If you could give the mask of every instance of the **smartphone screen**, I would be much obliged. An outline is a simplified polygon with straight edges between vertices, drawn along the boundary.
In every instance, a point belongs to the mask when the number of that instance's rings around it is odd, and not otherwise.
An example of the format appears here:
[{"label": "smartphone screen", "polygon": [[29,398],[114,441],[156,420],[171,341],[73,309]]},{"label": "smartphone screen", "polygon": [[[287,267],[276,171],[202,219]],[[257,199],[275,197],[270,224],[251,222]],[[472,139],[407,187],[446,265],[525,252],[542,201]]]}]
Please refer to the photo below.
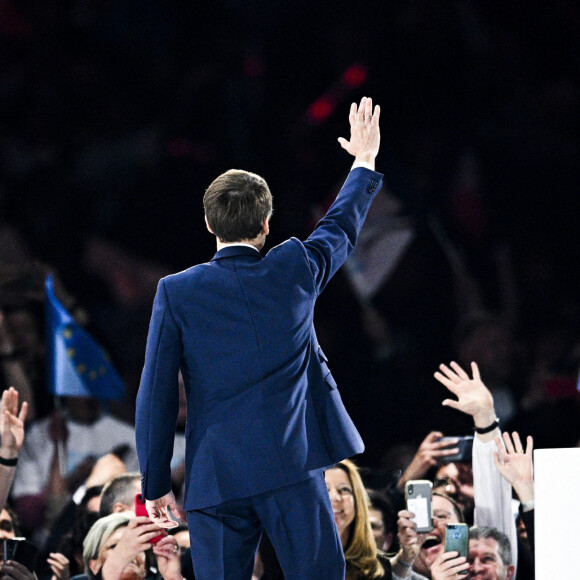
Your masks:
[{"label": "smartphone screen", "polygon": [[417,533],[429,532],[433,529],[431,500],[432,484],[429,480],[413,480],[407,482],[405,486],[406,505],[407,510],[415,514],[413,520],[417,525]]},{"label": "smartphone screen", "polygon": [[[455,551],[459,552],[459,556],[468,557],[469,549],[469,533],[467,524],[458,523],[456,524],[447,524],[445,535],[445,552]],[[458,573],[463,575],[467,574],[467,570]]]}]

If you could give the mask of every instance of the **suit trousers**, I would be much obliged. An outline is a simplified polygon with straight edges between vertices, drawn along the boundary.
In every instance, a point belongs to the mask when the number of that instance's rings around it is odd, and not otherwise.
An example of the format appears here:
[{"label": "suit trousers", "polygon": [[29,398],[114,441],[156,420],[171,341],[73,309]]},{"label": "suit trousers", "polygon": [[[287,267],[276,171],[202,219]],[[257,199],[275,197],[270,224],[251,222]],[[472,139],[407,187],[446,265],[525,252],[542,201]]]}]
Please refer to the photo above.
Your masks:
[{"label": "suit trousers", "polygon": [[188,523],[191,542],[191,552],[196,580],[250,580],[259,543],[264,530],[267,534],[276,552],[286,580],[345,580],[345,560],[323,474],[322,472],[301,482],[242,499],[232,500],[213,507],[188,512]]}]

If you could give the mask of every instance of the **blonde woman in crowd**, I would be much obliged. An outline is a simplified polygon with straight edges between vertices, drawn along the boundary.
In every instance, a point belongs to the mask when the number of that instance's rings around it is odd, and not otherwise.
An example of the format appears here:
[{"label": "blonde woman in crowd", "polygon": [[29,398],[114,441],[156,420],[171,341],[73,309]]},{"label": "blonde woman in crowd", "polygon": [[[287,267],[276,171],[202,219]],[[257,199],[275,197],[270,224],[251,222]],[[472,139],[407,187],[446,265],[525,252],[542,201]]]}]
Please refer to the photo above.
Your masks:
[{"label": "blonde woman in crowd", "polygon": [[369,499],[357,468],[354,463],[349,460],[344,460],[325,471],[325,478],[332,505],[335,521],[343,549],[346,562],[346,580],[360,580],[391,579],[391,571],[389,559],[378,550],[372,532],[369,517]]}]

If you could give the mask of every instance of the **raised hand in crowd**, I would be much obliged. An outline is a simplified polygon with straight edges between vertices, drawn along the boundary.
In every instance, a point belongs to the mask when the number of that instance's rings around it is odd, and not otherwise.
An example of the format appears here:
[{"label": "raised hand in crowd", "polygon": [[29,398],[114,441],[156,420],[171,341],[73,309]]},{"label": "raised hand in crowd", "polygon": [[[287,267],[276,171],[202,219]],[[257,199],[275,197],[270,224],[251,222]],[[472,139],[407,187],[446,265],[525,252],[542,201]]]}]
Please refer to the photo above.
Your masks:
[{"label": "raised hand in crowd", "polygon": [[60,553],[50,553],[47,561],[53,573],[51,580],[69,580],[70,576],[70,563],[68,558],[64,555]]},{"label": "raised hand in crowd", "polygon": [[1,438],[0,451],[0,457],[7,459],[12,459],[17,457],[24,441],[24,425],[26,418],[28,409],[28,405],[25,401],[18,412],[19,393],[12,386],[3,392],[0,404],[0,434]]},{"label": "raised hand in crowd", "polygon": [[446,580],[448,579],[467,578],[467,576],[459,575],[462,571],[468,570],[470,564],[467,562],[465,557],[460,557],[458,552],[454,551],[443,552],[436,558],[431,566],[431,580]]},{"label": "raised hand in crowd", "polygon": [[533,440],[531,436],[527,436],[526,449],[524,449],[518,433],[513,431],[511,439],[509,433],[503,432],[503,439],[497,436],[495,440],[498,451],[494,453],[494,460],[497,468],[501,475],[511,484],[523,505],[528,504],[534,500],[533,463],[532,459],[533,445]]},{"label": "raised hand in crowd", "polygon": [[443,436],[442,432],[432,431],[425,438],[420,445],[411,462],[407,467],[397,483],[397,487],[403,492],[406,482],[424,477],[428,470],[437,464],[440,458],[457,453],[459,449],[455,447],[449,448],[458,439],[449,439],[446,441],[439,441]]},{"label": "raised hand in crowd", "polygon": [[18,412],[19,393],[12,386],[3,392],[0,404],[0,502],[0,510],[4,507],[8,496],[14,475],[17,462],[18,455],[24,441],[24,424],[27,416],[28,406],[25,401]]},{"label": "raised hand in crowd", "polygon": [[398,577],[406,577],[409,573],[420,552],[422,545],[426,538],[426,534],[418,534],[416,530],[417,524],[413,519],[415,514],[407,510],[402,510],[398,512],[398,518],[397,522],[398,528],[398,535],[400,547],[399,552],[391,560],[393,571]]},{"label": "raised hand in crowd", "polygon": [[[455,362],[451,362],[449,368],[446,364],[441,364],[438,371],[434,374],[435,378],[447,388],[458,399],[445,399],[442,404],[472,416],[476,429],[486,429],[496,422],[493,398],[490,392],[481,379],[478,367],[475,362],[471,362],[472,378]],[[496,435],[495,429],[482,435],[478,434],[482,441],[491,441]]]}]

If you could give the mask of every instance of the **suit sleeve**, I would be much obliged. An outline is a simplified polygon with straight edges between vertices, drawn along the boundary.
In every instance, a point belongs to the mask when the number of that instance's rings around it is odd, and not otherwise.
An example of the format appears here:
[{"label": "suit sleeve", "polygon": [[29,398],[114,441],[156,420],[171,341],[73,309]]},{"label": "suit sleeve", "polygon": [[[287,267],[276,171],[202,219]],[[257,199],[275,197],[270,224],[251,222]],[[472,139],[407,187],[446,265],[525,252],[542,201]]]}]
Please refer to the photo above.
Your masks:
[{"label": "suit sleeve", "polygon": [[326,214],[317,225],[314,231],[304,243],[318,295],[323,290],[329,280],[346,260],[354,248],[359,234],[375,194],[380,190],[383,175],[368,169],[359,167],[351,171],[337,197]]},{"label": "suit sleeve", "polygon": [[181,333],[172,315],[164,280],[160,280],[154,302],[147,342],[144,367],[136,403],[136,441],[142,481],[142,493],[146,499],[154,500],[168,493],[171,488],[171,473],[170,464],[172,456],[179,402],[178,379],[182,348]]}]

